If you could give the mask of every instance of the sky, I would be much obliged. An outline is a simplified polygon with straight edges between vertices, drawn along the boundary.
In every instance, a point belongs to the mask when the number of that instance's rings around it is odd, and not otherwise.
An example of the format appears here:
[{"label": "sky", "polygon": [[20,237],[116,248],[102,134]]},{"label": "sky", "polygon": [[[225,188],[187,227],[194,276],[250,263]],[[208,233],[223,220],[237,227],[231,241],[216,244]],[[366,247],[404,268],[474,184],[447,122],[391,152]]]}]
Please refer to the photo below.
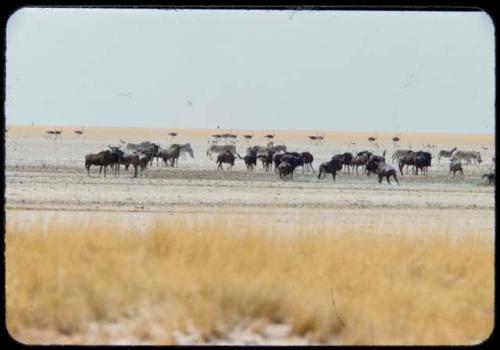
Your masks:
[{"label": "sky", "polygon": [[494,134],[495,114],[495,29],[491,18],[485,12],[343,11],[193,10],[42,8],[23,8],[10,16],[6,31],[6,90],[5,107],[7,124],[187,128],[212,128],[258,130],[296,130],[378,132],[434,132]]}]

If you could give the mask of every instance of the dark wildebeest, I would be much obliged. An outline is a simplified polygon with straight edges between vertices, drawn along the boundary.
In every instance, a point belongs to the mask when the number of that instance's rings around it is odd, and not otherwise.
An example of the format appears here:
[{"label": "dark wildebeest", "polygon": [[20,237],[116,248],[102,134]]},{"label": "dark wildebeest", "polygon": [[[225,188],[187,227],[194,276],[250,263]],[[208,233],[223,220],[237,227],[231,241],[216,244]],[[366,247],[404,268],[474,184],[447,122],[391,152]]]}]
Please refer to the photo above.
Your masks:
[{"label": "dark wildebeest", "polygon": [[[305,171],[308,172],[310,168],[314,174],[315,171],[313,167],[312,164],[312,163],[314,159],[313,155],[309,152],[303,152],[301,153],[300,153],[302,160],[303,163],[305,167]],[[303,166],[303,170],[304,172],[304,168]]]},{"label": "dark wildebeest", "polygon": [[340,171],[342,168],[343,159],[343,155],[335,155],[329,162],[325,162],[323,163],[319,166],[318,181],[322,176],[325,177],[327,172],[328,173],[332,174],[333,180],[334,182],[335,180],[337,171]]},{"label": "dark wildebeest", "polygon": [[153,160],[156,156],[157,161],[157,165],[159,165],[158,162],[158,154],[160,147],[160,145],[149,141],[145,141],[138,144],[131,143],[127,143],[126,146],[126,150],[130,151],[131,152],[140,152],[144,154],[148,157],[148,160],[152,166]]},{"label": "dark wildebeest", "polygon": [[393,164],[396,160],[400,161],[398,160],[403,156],[405,156],[413,152],[412,150],[408,149],[397,149],[392,155],[392,160]]},{"label": "dark wildebeest", "polygon": [[123,154],[119,163],[117,163],[117,166],[124,165],[125,167],[125,171],[128,171],[129,166],[132,165],[134,169],[134,176],[132,177],[137,177],[138,173],[139,162],[139,158],[138,154],[133,153],[131,154]]},{"label": "dark wildebeest", "polygon": [[119,166],[115,170],[114,165],[120,161],[123,155],[123,151],[120,150],[120,147],[115,147],[109,146],[111,150],[102,151],[96,154],[87,154],[85,157],[85,166],[87,170],[89,177],[90,175],[90,165],[100,166],[99,173],[99,177],[104,166],[104,177],[106,177],[106,170],[109,165],[114,171],[115,176],[119,175]]},{"label": "dark wildebeest", "polygon": [[428,169],[431,165],[432,155],[430,154],[432,153],[419,151],[415,153],[414,165],[416,169],[416,175],[418,175],[418,171],[421,170],[424,175],[427,175]]},{"label": "dark wildebeest", "polygon": [[358,152],[356,156],[354,156],[351,162],[352,168],[356,170],[356,174],[359,175],[358,168],[360,166],[362,166],[365,173],[366,168],[365,166],[368,161],[369,157],[373,154],[371,152],[367,151],[361,151],[363,152]]},{"label": "dark wildebeest", "polygon": [[265,154],[261,154],[257,155],[257,157],[260,161],[261,160],[263,167],[266,172],[270,171],[272,169],[273,159],[273,158],[275,151],[271,150],[268,150]]},{"label": "dark wildebeest", "polygon": [[223,170],[222,163],[229,163],[228,170],[231,170],[232,166],[234,166],[235,157],[233,153],[229,151],[225,151],[223,152],[218,154],[216,162],[218,165],[218,170]]},{"label": "dark wildebeest", "polygon": [[162,159],[165,165],[168,165],[169,160],[170,162],[170,166],[172,167],[177,166],[178,168],[178,160],[180,153],[181,145],[177,144],[173,144],[167,149],[162,149],[159,151],[159,155]]},{"label": "dark wildebeest", "polygon": [[290,179],[293,179],[293,174],[295,167],[294,165],[285,160],[283,160],[279,163],[278,168],[279,176],[282,180],[283,179],[287,176],[289,176]]},{"label": "dark wildebeest", "polygon": [[389,177],[393,176],[396,182],[399,184],[397,177],[395,168],[385,163],[378,160],[372,156],[367,163],[366,166],[368,172],[373,172],[377,174],[379,183],[383,183],[382,182],[383,177],[385,177],[389,185],[390,183]]},{"label": "dark wildebeest", "polygon": [[344,171],[345,174],[346,168],[348,173],[350,176],[350,169],[352,162],[353,158],[353,154],[348,152],[346,152],[342,154],[342,159],[343,159],[342,163]]},{"label": "dark wildebeest", "polygon": [[457,171],[463,176],[463,170],[461,162],[457,161],[452,161],[453,162],[450,162],[449,176],[453,171],[453,175],[454,179]]},{"label": "dark wildebeest", "polygon": [[415,163],[415,160],[416,156],[415,152],[411,151],[411,152],[403,156],[399,157],[399,163],[398,165],[402,176],[403,174],[403,169],[405,165],[406,167],[406,174],[408,174],[409,168],[410,165],[414,167]]},{"label": "dark wildebeest", "polygon": [[484,174],[482,177],[483,179],[486,178],[488,179],[488,183],[489,185],[494,184],[495,184],[495,174],[494,172],[490,172],[492,173]]},{"label": "dark wildebeest", "polygon": [[248,170],[253,171],[254,171],[254,168],[257,164],[257,159],[256,152],[248,152],[243,158],[243,159]]}]

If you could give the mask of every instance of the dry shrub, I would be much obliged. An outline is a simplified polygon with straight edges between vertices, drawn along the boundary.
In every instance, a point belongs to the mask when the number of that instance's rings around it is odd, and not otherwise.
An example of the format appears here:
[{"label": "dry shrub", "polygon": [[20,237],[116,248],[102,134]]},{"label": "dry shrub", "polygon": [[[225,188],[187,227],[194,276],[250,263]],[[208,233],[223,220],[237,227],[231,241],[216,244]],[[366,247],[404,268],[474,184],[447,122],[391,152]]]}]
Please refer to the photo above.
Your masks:
[{"label": "dry shrub", "polygon": [[[343,344],[474,344],[488,337],[493,328],[493,239],[470,232],[457,237],[448,232],[434,232],[417,237],[392,226],[390,234],[366,230],[361,232],[337,231],[319,224],[315,230],[297,228],[297,232],[266,232],[261,225],[237,226],[221,217],[211,221],[187,223],[181,219],[167,225],[158,222],[145,234],[118,232],[112,223],[93,222],[84,227],[73,227],[67,223],[49,223],[47,231],[34,226],[28,231],[6,226],[6,253],[7,326],[17,340],[29,343],[38,341],[29,337],[29,329],[50,330],[66,336],[86,334],[89,322],[120,322],[125,318],[137,320],[131,333],[146,339],[153,337],[147,325],[153,322],[165,328],[164,342],[173,343],[172,330],[188,331],[191,324],[199,334],[198,342],[223,337],[233,325],[244,320],[290,323],[293,333],[321,342]],[[154,321],[143,322],[153,313]]]}]

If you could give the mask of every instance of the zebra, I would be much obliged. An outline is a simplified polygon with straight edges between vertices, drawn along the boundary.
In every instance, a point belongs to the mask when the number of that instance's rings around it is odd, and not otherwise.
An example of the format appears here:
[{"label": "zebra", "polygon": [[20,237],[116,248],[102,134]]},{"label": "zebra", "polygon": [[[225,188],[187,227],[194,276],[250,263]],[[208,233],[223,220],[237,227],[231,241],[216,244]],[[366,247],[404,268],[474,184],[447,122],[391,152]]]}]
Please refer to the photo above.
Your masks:
[{"label": "zebra", "polygon": [[236,153],[236,146],[232,144],[221,145],[213,144],[212,143],[207,150],[207,155],[210,159],[214,159],[212,157],[212,153],[215,153],[220,154],[220,153],[228,151],[234,154]]},{"label": "zebra", "polygon": [[400,158],[409,154],[413,152],[411,149],[397,149],[392,155],[392,160],[393,164],[397,159],[399,161]]},{"label": "zebra", "polygon": [[440,162],[440,158],[451,158],[454,152],[456,151],[457,147],[456,147],[449,151],[445,150],[440,150],[437,157],[438,161],[438,165]]},{"label": "zebra", "polygon": [[476,161],[479,165],[482,162],[481,157],[479,152],[473,151],[463,151],[459,150],[454,153],[451,158],[452,161],[459,161],[463,160],[467,163],[465,164],[470,164],[472,160]]}]

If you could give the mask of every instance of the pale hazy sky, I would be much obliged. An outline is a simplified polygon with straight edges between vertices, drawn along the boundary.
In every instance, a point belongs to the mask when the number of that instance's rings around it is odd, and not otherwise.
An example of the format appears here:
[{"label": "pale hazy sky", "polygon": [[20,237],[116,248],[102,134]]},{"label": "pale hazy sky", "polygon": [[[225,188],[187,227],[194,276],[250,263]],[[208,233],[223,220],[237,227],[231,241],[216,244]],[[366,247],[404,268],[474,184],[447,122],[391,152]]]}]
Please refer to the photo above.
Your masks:
[{"label": "pale hazy sky", "polygon": [[71,9],[49,9],[25,8],[12,15],[7,25],[6,80],[6,124],[167,127],[258,129],[295,129],[345,131],[494,133],[495,117],[495,28],[489,16],[482,12],[303,11],[227,10]]}]

